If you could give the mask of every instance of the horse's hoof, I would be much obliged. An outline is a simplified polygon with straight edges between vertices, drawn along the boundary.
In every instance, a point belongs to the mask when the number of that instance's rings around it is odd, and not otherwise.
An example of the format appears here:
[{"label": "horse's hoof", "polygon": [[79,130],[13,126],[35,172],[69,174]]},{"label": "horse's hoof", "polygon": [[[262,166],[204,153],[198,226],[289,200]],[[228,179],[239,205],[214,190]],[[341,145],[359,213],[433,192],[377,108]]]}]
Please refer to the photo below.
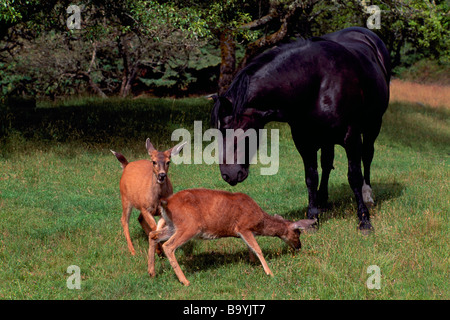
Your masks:
[{"label": "horse's hoof", "polygon": [[332,207],[332,203],[327,201],[320,201],[318,204],[318,206],[321,212],[327,211],[331,209]]},{"label": "horse's hoof", "polygon": [[374,229],[370,222],[370,221],[359,222],[359,229],[361,233],[361,234],[365,235],[369,235],[373,233],[374,231]]},{"label": "horse's hoof", "polygon": [[375,205],[375,203],[373,199],[371,197],[370,199],[364,200],[364,203],[368,209],[373,208]]},{"label": "horse's hoof", "polygon": [[319,217],[320,210],[317,208],[310,208],[312,209],[308,209],[307,214],[307,218],[310,219],[314,219],[318,221]]}]

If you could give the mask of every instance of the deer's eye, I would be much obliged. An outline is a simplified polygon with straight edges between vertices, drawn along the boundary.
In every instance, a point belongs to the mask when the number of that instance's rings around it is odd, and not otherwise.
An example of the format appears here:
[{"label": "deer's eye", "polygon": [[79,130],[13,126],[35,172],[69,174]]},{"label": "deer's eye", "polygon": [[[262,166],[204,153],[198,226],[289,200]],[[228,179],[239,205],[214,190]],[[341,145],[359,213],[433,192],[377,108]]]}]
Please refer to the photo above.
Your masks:
[{"label": "deer's eye", "polygon": [[155,161],[153,161],[153,165],[156,166],[157,164],[157,162]]},{"label": "deer's eye", "polygon": [[169,161],[167,161],[166,163],[167,167],[171,162]]}]

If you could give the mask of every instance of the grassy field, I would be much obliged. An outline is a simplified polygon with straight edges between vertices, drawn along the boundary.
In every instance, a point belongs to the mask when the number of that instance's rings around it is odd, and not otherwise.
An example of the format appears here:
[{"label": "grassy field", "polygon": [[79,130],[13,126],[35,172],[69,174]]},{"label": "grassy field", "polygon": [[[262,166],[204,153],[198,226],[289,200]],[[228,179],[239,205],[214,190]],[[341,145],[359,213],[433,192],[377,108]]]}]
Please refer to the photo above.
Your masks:
[{"label": "grassy field", "polygon": [[[122,152],[130,161],[147,157],[144,146],[145,138],[149,137],[160,150],[171,146],[170,133],[181,126],[192,130],[194,119],[208,123],[211,102],[200,98],[180,100],[159,99],[109,100],[84,99],[55,104],[41,103],[35,111],[3,111],[3,120],[9,132],[0,141],[0,299],[446,299],[450,298],[449,266],[450,244],[449,233],[450,189],[450,110],[445,107],[430,107],[413,103],[393,102],[386,113],[372,168],[372,181],[376,205],[371,211],[375,233],[365,237],[357,231],[356,207],[347,180],[346,155],[341,147],[336,147],[335,168],[330,177],[330,209],[323,213],[321,228],[316,233],[301,234],[302,250],[292,253],[280,239],[261,237],[257,239],[275,277],[266,276],[259,262],[250,263],[246,246],[240,239],[197,240],[177,251],[177,258],[192,286],[186,288],[180,284],[166,259],[156,258],[157,276],[152,280],[147,273],[148,240],[136,220],[138,213],[134,212],[131,219],[131,236],[137,252],[135,257],[129,254],[120,224],[121,208],[119,192],[120,165],[108,149]],[[302,161],[291,139],[289,125],[271,122],[269,128],[280,128],[280,169],[276,176],[259,176],[259,165],[252,166],[248,180],[233,188],[220,179],[218,165],[172,165],[169,172],[175,191],[196,187],[202,187],[245,192],[255,199],[270,215],[278,214],[291,219],[302,219],[306,214],[307,198]],[[381,274],[381,289],[369,289],[365,283],[371,275],[367,270],[370,265],[379,266]],[[69,289],[67,267],[77,265],[81,273],[81,290]]]}]

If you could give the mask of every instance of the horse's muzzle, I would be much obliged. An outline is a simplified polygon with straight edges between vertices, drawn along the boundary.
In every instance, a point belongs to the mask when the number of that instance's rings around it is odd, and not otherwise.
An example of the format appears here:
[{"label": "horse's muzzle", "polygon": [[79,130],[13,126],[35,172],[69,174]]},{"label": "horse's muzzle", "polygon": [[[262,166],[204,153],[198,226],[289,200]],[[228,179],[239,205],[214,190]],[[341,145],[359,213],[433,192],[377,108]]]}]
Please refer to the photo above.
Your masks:
[{"label": "horse's muzzle", "polygon": [[221,167],[221,173],[222,177],[226,182],[232,186],[234,186],[238,183],[243,182],[248,176],[248,169],[244,167],[239,166],[238,168],[240,169],[236,170],[232,167],[226,166],[228,167]]}]

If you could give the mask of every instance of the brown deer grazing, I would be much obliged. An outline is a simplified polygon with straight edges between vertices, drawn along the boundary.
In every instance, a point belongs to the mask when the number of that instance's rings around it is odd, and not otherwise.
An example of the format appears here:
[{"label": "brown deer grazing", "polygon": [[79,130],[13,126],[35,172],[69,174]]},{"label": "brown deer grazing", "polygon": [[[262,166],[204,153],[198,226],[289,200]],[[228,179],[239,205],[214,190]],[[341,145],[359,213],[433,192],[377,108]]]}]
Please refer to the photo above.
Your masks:
[{"label": "brown deer grazing", "polygon": [[[129,220],[132,209],[135,208],[140,211],[140,215],[138,219],[146,234],[157,229],[157,226],[153,216],[158,215],[159,202],[161,198],[170,196],[173,192],[172,186],[167,174],[169,167],[171,156],[179,153],[186,142],[181,143],[172,148],[162,152],[155,149],[149,139],[146,140],[146,148],[152,160],[140,160],[129,163],[122,154],[111,150],[121,164],[123,171],[120,183],[120,191],[123,211],[121,221],[129,249],[132,255],[135,255],[135,250],[132,243],[129,232]],[[164,220],[160,219],[158,226],[161,229],[164,224]]]},{"label": "brown deer grazing", "polygon": [[263,256],[260,248],[254,237],[256,235],[279,237],[294,249],[300,249],[301,245],[299,237],[300,233],[299,229],[306,229],[316,222],[316,220],[308,219],[292,222],[284,219],[278,215],[272,216],[263,211],[254,200],[244,193],[232,193],[223,191],[204,189],[187,189],[161,200],[161,213],[167,225],[163,228],[149,233],[148,272],[152,278],[155,274],[155,251],[157,243],[167,240],[162,246],[163,250],[180,281],[186,286],[190,284],[181,269],[175,257],[174,251],[189,240],[196,236],[203,239],[210,239],[226,237],[241,237],[248,246],[252,257],[252,251],[256,254],[262,264],[266,274],[273,276]]}]

